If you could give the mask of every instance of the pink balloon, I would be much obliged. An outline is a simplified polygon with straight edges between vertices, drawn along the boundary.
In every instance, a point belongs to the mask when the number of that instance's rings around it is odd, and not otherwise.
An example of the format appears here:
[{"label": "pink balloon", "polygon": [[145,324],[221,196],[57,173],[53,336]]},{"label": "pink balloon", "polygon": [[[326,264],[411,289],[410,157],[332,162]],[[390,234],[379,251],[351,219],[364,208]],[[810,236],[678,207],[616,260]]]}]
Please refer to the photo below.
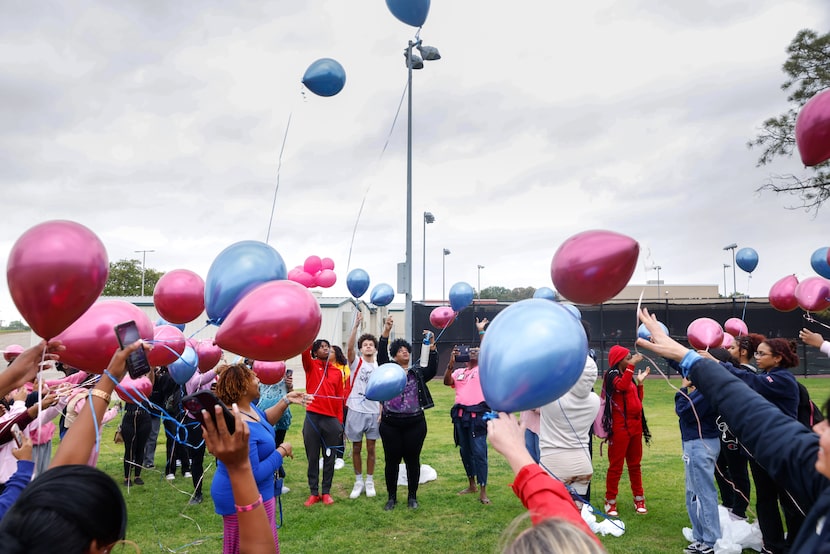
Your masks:
[{"label": "pink balloon", "polygon": [[774,283],[769,292],[769,302],[777,311],[788,312],[794,310],[798,307],[798,301],[795,296],[795,290],[799,283],[797,278],[793,275],[788,275]]},{"label": "pink balloon", "polygon": [[691,323],[687,329],[687,337],[691,345],[696,349],[706,349],[718,347],[723,343],[724,334],[723,330],[718,322],[710,318],[698,318]]},{"label": "pink balloon", "polygon": [[334,271],[330,269],[323,269],[316,278],[317,285],[325,288],[329,288],[335,284],[337,279],[336,275]]},{"label": "pink balloon", "polygon": [[326,257],[321,259],[321,269],[324,270],[328,269],[329,270],[334,270],[335,266],[335,265],[334,261],[330,258]]},{"label": "pink balloon", "polygon": [[118,324],[134,320],[138,326],[140,337],[148,342],[153,339],[154,327],[147,315],[138,307],[128,302],[117,300],[107,300],[96,303],[76,321],[55,338],[63,342],[66,350],[60,354],[61,361],[72,367],[94,373],[101,373],[107,368],[112,357],[119,347],[114,328]]},{"label": "pink balloon", "polygon": [[313,275],[320,271],[322,268],[322,260],[317,255],[312,255],[307,258],[304,263],[303,268],[306,273]]},{"label": "pink balloon", "polygon": [[719,346],[722,348],[727,349],[734,344],[735,339],[732,335],[728,333],[724,333],[723,337],[723,341],[721,345]]},{"label": "pink balloon", "polygon": [[23,347],[16,344],[12,344],[5,348],[3,355],[6,362],[11,362],[24,351]]},{"label": "pink balloon", "polygon": [[450,326],[454,321],[456,317],[455,311],[451,307],[443,306],[441,307],[437,307],[433,309],[429,316],[430,322],[433,326],[439,329],[444,329]]},{"label": "pink balloon", "polygon": [[797,286],[794,294],[799,306],[806,311],[815,312],[821,311],[830,307],[830,281],[821,277],[810,277],[800,282]]},{"label": "pink balloon", "polygon": [[733,337],[744,336],[749,334],[747,325],[744,321],[738,318],[730,318],[725,322],[724,329],[727,333]]},{"label": "pink balloon", "polygon": [[221,348],[215,345],[213,339],[206,339],[199,341],[195,349],[198,356],[198,367],[200,372],[204,373],[212,369],[218,364],[222,357],[223,353]]},{"label": "pink balloon", "polygon": [[152,392],[153,384],[145,375],[136,379],[132,379],[129,375],[125,375],[115,389],[118,396],[127,403],[134,403],[134,398],[140,402]]},{"label": "pink balloon", "polygon": [[311,345],[320,329],[322,320],[321,309],[314,295],[301,285],[287,280],[280,280],[262,284],[243,297],[231,311],[220,327],[215,339],[216,344],[223,349],[254,360],[277,361],[289,359],[299,354]]},{"label": "pink balloon", "polygon": [[314,276],[308,273],[300,268],[296,268],[289,271],[287,276],[288,280],[293,281],[302,285],[307,288],[315,286],[315,280]]},{"label": "pink balloon", "polygon": [[259,379],[262,384],[271,385],[278,383],[283,380],[286,370],[286,366],[284,361],[254,361],[252,369]]},{"label": "pink balloon", "polygon": [[162,318],[171,323],[180,324],[189,323],[201,315],[205,308],[204,301],[204,295],[205,283],[199,275],[189,270],[183,269],[178,269],[166,273],[160,278],[155,287],[153,295],[155,307]]},{"label": "pink balloon", "polygon": [[551,265],[551,277],[556,290],[563,296],[572,302],[580,304],[599,304],[616,296],[627,284],[635,269],[639,253],[639,246],[636,241],[626,236],[611,231],[593,230],[577,234],[566,240],[555,253]]},{"label": "pink balloon", "polygon": [[150,365],[155,366],[166,366],[174,362],[184,352],[185,346],[185,338],[182,332],[178,328],[171,325],[155,326],[153,335],[153,348],[147,354]]},{"label": "pink balloon", "polygon": [[830,159],[830,90],[826,90],[817,94],[802,107],[798,115],[795,126],[795,134],[797,146],[803,163],[807,166],[814,166]]},{"label": "pink balloon", "polygon": [[59,220],[39,224],[25,232],[15,243],[10,253],[7,265],[7,277],[10,294],[19,312],[38,336],[51,340],[68,327],[90,308],[103,290],[108,277],[109,265],[106,249],[98,237],[89,229],[75,222]]}]

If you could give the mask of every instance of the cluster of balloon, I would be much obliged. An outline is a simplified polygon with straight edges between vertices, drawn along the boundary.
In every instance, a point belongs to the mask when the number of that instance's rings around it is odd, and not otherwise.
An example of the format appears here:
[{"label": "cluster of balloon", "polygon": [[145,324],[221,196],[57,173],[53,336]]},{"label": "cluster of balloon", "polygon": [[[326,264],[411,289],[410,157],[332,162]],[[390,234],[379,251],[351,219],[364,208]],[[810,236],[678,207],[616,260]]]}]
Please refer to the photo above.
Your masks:
[{"label": "cluster of balloon", "polygon": [[748,273],[752,273],[757,267],[759,259],[757,252],[753,248],[745,247],[737,251],[735,260],[738,267]]},{"label": "cluster of balloon", "polygon": [[169,374],[177,384],[182,385],[188,382],[195,373],[198,367],[199,360],[195,349],[188,344],[179,358],[167,366]]},{"label": "cluster of balloon", "polygon": [[556,292],[552,289],[548,287],[542,287],[534,291],[533,298],[539,298],[553,301],[557,300],[556,296]]},{"label": "cluster of balloon", "polygon": [[732,317],[727,320],[724,325],[724,330],[730,335],[734,337],[745,336],[749,334],[748,328],[745,322],[739,318]]},{"label": "cluster of balloon", "polygon": [[24,351],[23,347],[16,344],[11,345],[7,346],[3,353],[4,358],[6,362],[11,362]]},{"label": "cluster of balloon", "polygon": [[269,282],[261,285],[246,295],[233,309],[220,327],[215,338],[216,345],[223,349],[254,360],[277,361],[289,359],[299,354],[313,342],[321,326],[322,314],[316,298],[305,287],[292,281],[284,280]]},{"label": "cluster of balloon", "polygon": [[278,252],[270,246],[259,241],[247,240],[233,244],[222,251],[216,258],[209,269],[205,285],[205,308],[211,324],[220,325],[231,311],[244,296],[255,288],[266,282],[286,279],[287,275],[286,265]]},{"label": "cluster of balloon", "polygon": [[811,312],[815,312],[822,311],[830,307],[830,281],[821,277],[810,277],[798,283],[795,289],[794,295],[800,307],[806,311]]},{"label": "cluster of balloon", "polygon": [[[645,340],[651,341],[652,336],[650,331],[646,328],[645,324],[641,324],[638,328],[637,333],[638,338],[641,338]],[[662,329],[665,334],[669,336],[669,330],[662,322],[658,322]]]},{"label": "cluster of balloon", "polygon": [[316,95],[326,97],[330,97],[339,93],[344,87],[346,78],[345,71],[342,65],[334,59],[328,58],[322,58],[315,61],[308,67],[303,76],[302,81],[303,85]]},{"label": "cluster of balloon", "polygon": [[556,290],[563,296],[574,303],[585,304],[599,304],[616,296],[627,284],[635,269],[639,253],[639,244],[629,237],[611,231],[591,230],[572,236],[561,245],[554,255],[551,265],[551,277]]},{"label": "cluster of balloon", "polygon": [[354,298],[360,298],[368,289],[370,285],[370,279],[368,274],[364,269],[357,268],[350,271],[347,276],[347,288]]},{"label": "cluster of balloon", "polygon": [[147,376],[142,376],[137,379],[132,379],[129,375],[125,375],[116,387],[116,393],[122,400],[128,403],[132,403],[136,400],[140,401],[151,394],[153,388],[153,384]]},{"label": "cluster of balloon", "polygon": [[[68,327],[90,308],[102,292],[107,280],[109,268],[108,257],[104,245],[94,233],[83,225],[71,221],[55,220],[34,226],[17,239],[10,252],[7,264],[7,278],[10,294],[19,312],[38,336],[48,339],[54,338]],[[109,334],[114,337],[112,327]]]},{"label": "cluster of balloon", "polygon": [[391,13],[399,20],[408,25],[415,27],[421,27],[424,23],[428,15],[430,7],[430,0],[386,0],[386,4]]},{"label": "cluster of balloon", "polygon": [[395,294],[394,289],[389,285],[385,283],[381,283],[372,288],[370,295],[370,302],[376,306],[381,307],[386,306],[393,301]]},{"label": "cluster of balloon", "polygon": [[795,126],[795,133],[796,143],[803,163],[807,166],[815,166],[830,159],[830,90],[825,90],[817,94],[802,107],[798,115]]},{"label": "cluster of balloon", "polygon": [[398,363],[390,362],[381,365],[372,372],[367,383],[365,395],[367,399],[375,401],[387,401],[401,394],[406,386],[407,373]]},{"label": "cluster of balloon", "polygon": [[218,364],[222,357],[223,353],[221,348],[216,345],[212,339],[203,339],[198,342],[195,349],[198,359],[198,368],[200,372],[204,373],[212,369]]},{"label": "cluster of balloon", "polygon": [[327,289],[336,283],[336,275],[334,271],[334,261],[330,258],[321,258],[313,254],[307,258],[302,266],[297,266],[288,272],[288,279],[298,283],[308,288],[319,286]]},{"label": "cluster of balloon", "polygon": [[153,334],[153,349],[147,354],[150,365],[155,366],[166,366],[178,359],[184,351],[186,344],[186,340],[184,335],[180,329],[172,325],[156,325]]},{"label": "cluster of balloon", "polygon": [[687,337],[689,342],[695,349],[704,350],[721,346],[723,342],[724,332],[720,324],[716,321],[710,318],[699,318],[690,323],[687,329]]},{"label": "cluster of balloon", "polygon": [[830,253],[830,248],[825,247],[815,250],[811,257],[811,266],[816,273],[822,277],[830,279],[830,263],[828,260],[828,253]]},{"label": "cluster of balloon", "polygon": [[449,294],[450,305],[454,311],[459,312],[473,303],[475,292],[471,285],[465,282],[458,282],[451,286]]},{"label": "cluster of balloon", "polygon": [[153,291],[154,304],[160,316],[168,322],[175,324],[185,324],[191,322],[201,315],[205,307],[205,283],[199,275],[189,270],[183,269],[177,269],[166,273],[160,278]]},{"label": "cluster of balloon", "polygon": [[431,324],[438,329],[442,330],[447,328],[455,321],[456,313],[451,307],[441,306],[442,307],[437,307],[431,311],[429,318]]},{"label": "cluster of balloon", "polygon": [[141,339],[151,344],[154,336],[154,326],[148,317],[140,308],[126,301],[114,300],[105,300],[94,304],[72,324],[54,338],[63,342],[66,349],[61,355],[61,361],[72,367],[94,373],[102,373],[108,366],[113,355],[120,347],[114,329],[116,325],[132,320],[136,322]]},{"label": "cluster of balloon", "polygon": [[514,304],[499,313],[490,325],[482,342],[479,360],[481,385],[486,402],[493,410],[511,412],[537,408],[557,399],[574,385],[581,375],[587,358],[588,346],[586,335],[580,321],[575,318],[560,304],[541,299],[527,299]]},{"label": "cluster of balloon", "polygon": [[799,283],[798,279],[793,275],[789,275],[782,278],[772,285],[768,295],[770,304],[778,311],[787,312],[795,310],[799,304],[795,296],[795,291]]},{"label": "cluster of balloon", "polygon": [[284,361],[254,361],[252,369],[262,384],[267,385],[273,385],[279,383],[285,377],[286,369],[286,365]]}]

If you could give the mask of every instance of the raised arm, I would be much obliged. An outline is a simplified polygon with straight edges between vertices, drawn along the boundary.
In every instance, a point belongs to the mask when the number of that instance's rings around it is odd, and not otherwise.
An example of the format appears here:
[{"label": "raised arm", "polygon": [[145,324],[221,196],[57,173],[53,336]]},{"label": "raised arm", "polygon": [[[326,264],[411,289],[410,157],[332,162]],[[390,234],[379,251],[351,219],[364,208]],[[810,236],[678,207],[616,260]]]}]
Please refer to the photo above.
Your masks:
[{"label": "raised arm", "polygon": [[347,340],[347,359],[349,363],[356,359],[356,350],[355,346],[358,330],[363,320],[362,312],[358,311],[350,334]]},{"label": "raised arm", "polygon": [[272,425],[276,424],[288,408],[289,404],[301,404],[305,406],[309,404],[313,401],[313,396],[304,394],[303,392],[297,391],[293,391],[288,393],[273,406],[265,410],[267,421]]},{"label": "raised arm", "polygon": [[59,353],[65,349],[59,340],[47,343],[42,340],[38,345],[25,349],[0,375],[0,396],[5,396],[11,391],[34,379],[43,360],[59,360]]},{"label": "raised arm", "polygon": [[443,382],[445,386],[455,387],[455,381],[452,375],[453,374],[455,359],[459,352],[458,348],[454,346],[450,356],[450,359],[448,365],[444,374]]}]

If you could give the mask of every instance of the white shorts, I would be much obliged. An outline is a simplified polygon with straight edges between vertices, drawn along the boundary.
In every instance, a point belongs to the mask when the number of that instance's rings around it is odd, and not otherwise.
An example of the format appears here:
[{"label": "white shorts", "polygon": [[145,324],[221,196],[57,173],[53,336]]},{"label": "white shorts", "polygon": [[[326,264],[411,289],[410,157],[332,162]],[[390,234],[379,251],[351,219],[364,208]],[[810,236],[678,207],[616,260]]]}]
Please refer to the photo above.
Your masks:
[{"label": "white shorts", "polygon": [[380,438],[379,431],[379,415],[359,412],[352,410],[348,410],[344,430],[347,440],[351,442],[361,442],[364,435],[369,440],[376,440]]}]

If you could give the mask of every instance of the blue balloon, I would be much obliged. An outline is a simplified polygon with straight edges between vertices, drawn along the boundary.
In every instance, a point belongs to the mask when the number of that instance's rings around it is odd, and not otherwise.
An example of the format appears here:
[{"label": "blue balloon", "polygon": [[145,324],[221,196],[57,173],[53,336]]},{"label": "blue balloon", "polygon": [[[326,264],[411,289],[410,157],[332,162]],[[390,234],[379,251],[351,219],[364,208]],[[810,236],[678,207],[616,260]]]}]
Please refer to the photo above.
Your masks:
[{"label": "blue balloon", "polygon": [[407,380],[407,373],[399,364],[392,362],[388,362],[374,369],[369,377],[366,388],[365,395],[368,400],[379,401],[387,401],[401,394],[405,387]]},{"label": "blue balloon", "polygon": [[174,324],[167,321],[162,318],[159,318],[156,323],[155,325],[157,326],[168,325],[173,326],[177,328],[181,331],[184,332],[185,328],[185,324]]},{"label": "blue balloon", "polygon": [[167,366],[169,374],[177,384],[182,385],[188,382],[195,373],[198,367],[198,356],[194,349],[188,345],[185,348],[181,356],[175,361]]},{"label": "blue balloon", "polygon": [[534,291],[533,298],[539,298],[554,301],[556,301],[556,292],[552,289],[548,287],[542,287]]},{"label": "blue balloon", "polygon": [[581,311],[573,304],[559,304],[563,307],[569,312],[572,316],[581,321],[582,317]]},{"label": "blue balloon", "polygon": [[746,247],[737,251],[735,261],[739,268],[748,273],[751,273],[757,267],[759,258],[757,253],[754,249]]},{"label": "blue balloon", "polygon": [[403,23],[416,27],[421,27],[427,18],[430,7],[430,0],[386,0],[387,7],[394,16]]},{"label": "blue balloon", "polygon": [[393,301],[395,295],[395,291],[389,284],[382,283],[375,286],[372,290],[370,296],[370,302],[375,305],[381,307],[388,305]]},{"label": "blue balloon", "polygon": [[311,92],[320,96],[327,97],[333,96],[339,93],[344,87],[346,78],[345,71],[341,64],[335,60],[330,58],[322,58],[313,62],[307,69],[303,77],[302,82]]},{"label": "blue balloon", "polygon": [[569,390],[579,379],[582,374],[588,354],[587,338],[581,323],[560,304],[542,299],[528,299],[513,304],[498,314],[488,328],[482,344],[479,359],[481,383],[485,401],[495,411],[513,412],[541,407],[557,399]]},{"label": "blue balloon", "polygon": [[467,282],[457,282],[451,288],[449,294],[450,305],[455,312],[459,312],[473,303],[474,294],[474,290]]},{"label": "blue balloon", "polygon": [[357,268],[350,271],[347,277],[346,283],[349,291],[353,297],[358,298],[364,294],[368,290],[370,283],[370,279],[368,273],[362,269]]},{"label": "blue balloon", "polygon": [[209,270],[205,284],[205,309],[211,323],[220,324],[241,299],[251,290],[264,283],[275,280],[283,280],[287,278],[286,266],[280,254],[273,247],[258,241],[248,240],[235,243],[224,250],[216,257]]},{"label": "blue balloon", "polygon": [[[645,324],[641,324],[638,328],[637,333],[638,337],[647,340],[651,341],[651,334],[646,327]],[[667,336],[669,334],[669,330],[662,322],[658,322],[661,327]]]},{"label": "blue balloon", "polygon": [[812,255],[810,263],[814,271],[819,275],[827,279],[830,279],[830,266],[827,259],[828,251],[828,247],[818,248]]}]

